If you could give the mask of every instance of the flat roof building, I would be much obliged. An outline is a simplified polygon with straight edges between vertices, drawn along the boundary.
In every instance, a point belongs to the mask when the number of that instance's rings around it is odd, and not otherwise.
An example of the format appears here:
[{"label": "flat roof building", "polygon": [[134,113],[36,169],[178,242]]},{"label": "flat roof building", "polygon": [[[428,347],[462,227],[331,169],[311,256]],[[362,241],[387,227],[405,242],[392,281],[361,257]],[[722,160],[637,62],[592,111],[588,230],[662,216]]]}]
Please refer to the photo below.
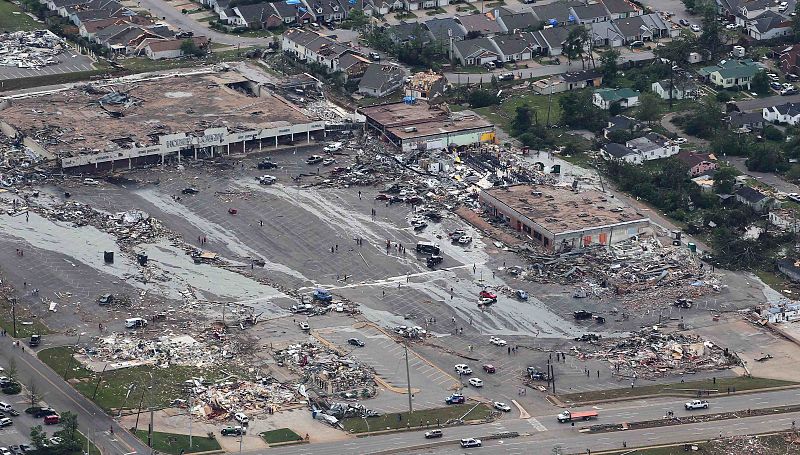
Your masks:
[{"label": "flat roof building", "polygon": [[620,205],[602,193],[594,190],[576,192],[570,188],[547,185],[535,185],[519,184],[510,186],[493,188],[479,192],[479,200],[484,210],[494,217],[503,219],[511,228],[524,234],[551,251],[568,251],[592,245],[606,245],[629,239],[640,234],[642,230],[650,225],[650,219],[630,208]]},{"label": "flat roof building", "polygon": [[432,106],[425,102],[417,101],[412,103],[399,102],[360,108],[359,112],[365,115],[367,125],[380,132],[389,141],[404,151],[441,149],[453,146],[462,146],[495,141],[495,130],[494,125],[472,111],[451,112],[436,106]]},{"label": "flat roof building", "polygon": [[324,122],[310,116],[292,103],[236,72],[227,72],[153,78],[113,84],[79,86],[60,92],[35,94],[26,97],[0,100],[0,131],[11,137],[22,136],[26,146],[47,157],[59,159],[62,168],[86,171],[123,165],[128,168],[138,164],[163,162],[168,157],[217,155],[291,142],[295,140],[310,141],[312,134],[324,135]]}]

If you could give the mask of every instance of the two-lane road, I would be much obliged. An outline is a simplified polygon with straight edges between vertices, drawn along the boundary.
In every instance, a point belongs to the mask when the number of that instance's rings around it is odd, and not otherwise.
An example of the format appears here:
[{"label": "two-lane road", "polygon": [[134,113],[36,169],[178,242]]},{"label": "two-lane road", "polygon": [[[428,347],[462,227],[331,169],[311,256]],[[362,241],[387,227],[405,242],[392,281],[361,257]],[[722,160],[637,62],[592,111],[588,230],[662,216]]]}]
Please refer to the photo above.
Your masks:
[{"label": "two-lane road", "polygon": [[[18,378],[23,385],[35,384],[44,401],[59,412],[70,411],[77,414],[80,431],[88,435],[104,455],[116,455],[137,453],[148,454],[149,450],[142,442],[123,429],[100,408],[73,388],[51,369],[45,365],[26,348],[23,353],[22,348],[13,346],[13,337],[0,337],[0,365],[7,369],[10,359],[14,358]],[[30,415],[22,414],[16,419],[32,419]],[[110,431],[113,426],[113,435]]]}]

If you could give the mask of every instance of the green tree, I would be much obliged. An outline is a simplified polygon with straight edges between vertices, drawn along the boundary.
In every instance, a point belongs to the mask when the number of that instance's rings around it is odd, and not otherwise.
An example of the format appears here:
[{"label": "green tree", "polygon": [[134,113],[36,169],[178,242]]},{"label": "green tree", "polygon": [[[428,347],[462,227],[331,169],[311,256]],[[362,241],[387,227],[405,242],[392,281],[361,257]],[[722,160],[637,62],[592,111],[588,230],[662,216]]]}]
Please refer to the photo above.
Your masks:
[{"label": "green tree", "polygon": [[756,73],[751,81],[750,85],[750,89],[754,91],[759,94],[764,95],[770,93],[769,79],[767,75],[766,71],[763,70]]},{"label": "green tree", "polygon": [[33,446],[38,450],[40,450],[44,448],[47,442],[47,436],[43,429],[41,425],[37,425],[32,428],[30,432],[29,437]]},{"label": "green tree", "polygon": [[800,38],[800,2],[798,2],[795,7],[795,14],[792,20],[792,29],[796,43]]},{"label": "green tree", "polygon": [[733,193],[734,183],[735,185],[735,179],[739,174],[738,170],[729,166],[722,166],[714,175],[714,181],[713,188],[716,193],[721,194],[729,194]]},{"label": "green tree", "polygon": [[657,47],[653,52],[657,57],[665,59],[673,65],[677,65],[681,67],[685,67],[689,65],[687,60],[690,53],[696,51],[698,47],[697,37],[692,33],[684,29],[680,35],[671,41]]},{"label": "green tree", "polygon": [[61,424],[60,436],[64,442],[78,442],[77,435],[78,437],[78,423],[77,416],[74,412],[66,411],[60,414],[60,426]]},{"label": "green tree", "polygon": [[478,89],[471,91],[468,97],[468,101],[471,107],[476,108],[484,107],[497,104],[499,103],[499,98],[497,97],[495,92],[483,89]]},{"label": "green tree", "polygon": [[569,33],[563,45],[563,51],[567,57],[569,65],[577,56],[581,58],[583,68],[585,68],[585,62],[583,56],[589,42],[589,35],[587,29],[584,27],[574,27]]},{"label": "green tree", "polygon": [[558,101],[562,111],[561,117],[564,123],[573,128],[587,129],[591,131],[598,131],[607,125],[608,113],[597,107],[592,104],[592,94],[587,90],[566,92]]},{"label": "green tree", "polygon": [[746,162],[748,170],[760,172],[783,172],[789,169],[789,164],[782,152],[774,147],[768,146],[764,142],[763,146],[752,150],[750,156]]},{"label": "green tree", "polygon": [[779,142],[783,142],[785,137],[783,133],[779,129],[772,125],[766,125],[763,132],[764,138],[770,141]]},{"label": "green tree", "polygon": [[348,15],[347,24],[354,30],[358,31],[362,30],[365,26],[369,24],[370,18],[360,9],[354,8],[350,10]]},{"label": "green tree", "polygon": [[698,41],[701,48],[707,50],[710,54],[712,59],[719,55],[722,44],[721,36],[722,29],[717,18],[716,6],[713,2],[704,8],[702,23],[702,31]]},{"label": "green tree", "polygon": [[526,105],[524,105],[516,108],[514,120],[512,122],[512,131],[517,135],[521,134],[525,132],[529,129],[533,122],[533,117],[531,108]]},{"label": "green tree", "polygon": [[183,54],[185,55],[199,57],[205,55],[206,51],[198,47],[192,39],[187,39],[182,42],[180,48]]},{"label": "green tree", "polygon": [[702,102],[695,104],[693,110],[684,119],[684,130],[691,135],[703,138],[713,137],[714,133],[719,129],[722,124],[722,112],[720,107],[713,97],[705,96]]},{"label": "green tree", "polygon": [[636,113],[637,119],[650,123],[660,118],[663,110],[662,103],[662,99],[657,95],[650,92],[641,94],[639,102],[639,106]]},{"label": "green tree", "polygon": [[603,75],[605,84],[612,85],[618,74],[618,65],[617,61],[620,55],[619,51],[615,49],[610,49],[602,54],[600,59],[601,65],[601,71]]}]

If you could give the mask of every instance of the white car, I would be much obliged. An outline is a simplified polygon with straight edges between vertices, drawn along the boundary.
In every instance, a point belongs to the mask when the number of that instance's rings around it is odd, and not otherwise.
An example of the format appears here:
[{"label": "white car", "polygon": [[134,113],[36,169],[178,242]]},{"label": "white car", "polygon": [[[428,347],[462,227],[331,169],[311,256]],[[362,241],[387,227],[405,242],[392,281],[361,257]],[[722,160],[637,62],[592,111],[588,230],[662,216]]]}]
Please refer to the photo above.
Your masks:
[{"label": "white car", "polygon": [[494,402],[493,405],[495,409],[505,412],[509,412],[512,410],[510,406],[505,403],[501,402]]},{"label": "white car", "polygon": [[495,345],[498,346],[506,346],[507,344],[508,343],[504,340],[494,336],[491,336],[489,342],[490,340],[490,343]]},{"label": "white car", "polygon": [[474,387],[480,388],[478,387],[483,387],[483,382],[481,379],[473,377],[469,379],[468,383]]},{"label": "white car", "polygon": [[323,166],[329,166],[334,164],[335,162],[336,164],[336,159],[332,158],[327,158],[322,161]]},{"label": "white car", "polygon": [[691,30],[695,32],[700,32],[701,30],[700,26],[699,26],[696,24],[692,24],[690,27]]},{"label": "white car", "polygon": [[673,141],[677,144],[683,144],[688,142],[689,141],[685,138],[680,137],[676,139]]},{"label": "white car", "polygon": [[6,417],[4,418],[0,418],[0,427],[4,427],[12,425],[13,423],[12,419]]},{"label": "white car", "polygon": [[8,448],[4,447],[0,447],[0,455],[13,455],[13,454]]},{"label": "white car", "polygon": [[472,374],[472,370],[471,369],[468,365],[464,364],[456,364],[454,368],[457,374],[466,375]]},{"label": "white car", "polygon": [[300,329],[304,331],[309,331],[310,329],[310,325],[306,322],[300,322],[299,325]]},{"label": "white car", "polygon": [[88,185],[100,185],[100,182],[94,179],[90,178],[86,178],[83,180],[83,184]]},{"label": "white car", "polygon": [[466,235],[459,238],[458,243],[464,245],[468,244],[472,242],[472,237],[470,236],[466,236]]},{"label": "white car", "polygon": [[460,444],[462,448],[481,447],[482,443],[480,439],[472,438],[466,438],[460,440]]},{"label": "white car", "polygon": [[731,23],[726,25],[726,29],[731,30],[737,29],[736,24]]},{"label": "white car", "polygon": [[260,184],[266,185],[270,185],[276,182],[276,177],[269,175],[264,175],[260,177],[259,176],[258,180]]},{"label": "white car", "polygon": [[237,412],[234,416],[234,419],[238,422],[243,425],[247,425],[249,421],[249,417],[245,414],[241,412]]}]

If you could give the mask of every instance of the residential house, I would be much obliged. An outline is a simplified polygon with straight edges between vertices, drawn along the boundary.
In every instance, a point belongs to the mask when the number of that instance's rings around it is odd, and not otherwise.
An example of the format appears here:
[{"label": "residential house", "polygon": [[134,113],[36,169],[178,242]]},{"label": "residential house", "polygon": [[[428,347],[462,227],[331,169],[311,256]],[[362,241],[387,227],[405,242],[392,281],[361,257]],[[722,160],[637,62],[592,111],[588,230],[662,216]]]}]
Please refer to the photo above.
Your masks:
[{"label": "residential house", "polygon": [[182,49],[183,43],[187,40],[191,40],[198,49],[207,49],[208,45],[208,38],[201,36],[194,36],[194,37],[183,39],[170,39],[164,40],[148,39],[143,49],[146,56],[152,60],[156,60],[181,57],[185,55]]},{"label": "residential house", "polygon": [[460,41],[454,43],[453,48],[454,58],[458,60],[462,65],[467,66],[482,65],[499,60],[500,56],[500,51],[490,39],[483,37],[473,39]]},{"label": "residential house", "polygon": [[627,141],[625,145],[635,151],[642,155],[642,160],[646,161],[665,158],[679,154],[679,146],[664,136],[654,132],[648,132],[645,136]]},{"label": "residential house", "polygon": [[795,126],[800,122],[800,103],[784,103],[784,104],[762,108],[762,116],[765,121],[776,123],[784,123]]},{"label": "residential house", "polygon": [[226,24],[236,27],[244,27],[247,25],[244,22],[232,8],[228,8],[219,11],[219,21]]},{"label": "residential house", "polygon": [[462,25],[453,18],[443,18],[441,19],[432,19],[423,23],[424,26],[435,41],[448,45],[451,37],[455,41],[464,40],[467,32]]},{"label": "residential house", "polygon": [[714,191],[713,190],[714,181],[712,177],[706,174],[691,178],[691,181],[697,185],[702,190],[700,191],[710,193]]},{"label": "residential house", "polygon": [[642,15],[644,11],[628,0],[601,0],[601,2],[609,13],[612,20],[623,19],[634,16]]},{"label": "residential house", "polygon": [[773,0],[750,0],[740,2],[738,6],[738,10],[735,16],[736,23],[740,26],[745,27],[752,20],[753,20],[762,14],[770,10],[769,8],[773,6]]},{"label": "residential house", "polygon": [[[777,304],[772,303],[766,311],[766,319],[771,324],[787,322],[794,322],[800,319],[800,306],[797,302],[783,301]],[[790,259],[783,259],[778,262],[778,269],[797,282],[800,275],[798,266],[800,261],[796,262]]]},{"label": "residential house", "polygon": [[767,40],[787,36],[792,34],[792,27],[793,21],[788,17],[772,11],[766,11],[752,20],[748,21],[747,30],[749,36],[756,40]]},{"label": "residential house", "polygon": [[492,36],[499,33],[504,33],[503,29],[496,19],[495,15],[491,13],[482,14],[478,13],[455,17],[456,21],[460,23],[464,28],[468,35],[473,34],[478,34],[481,36]]},{"label": "residential house", "polygon": [[604,159],[611,161],[613,160],[626,162],[632,164],[642,164],[643,158],[640,153],[624,145],[616,143],[609,143],[602,146],[601,153]]},{"label": "residential house", "polygon": [[749,186],[743,186],[735,191],[734,196],[737,201],[752,208],[756,213],[763,213],[770,209],[774,204],[774,199]]},{"label": "residential house", "polygon": [[79,27],[79,35],[92,41],[93,41],[96,33],[101,30],[113,25],[118,25],[131,24],[140,25],[146,27],[152,26],[155,22],[149,17],[137,15],[121,18],[110,18],[88,21],[84,21]]},{"label": "residential house", "polygon": [[494,43],[500,54],[500,60],[504,62],[510,62],[530,60],[536,51],[538,53],[539,45],[532,33],[526,32],[513,35],[498,35],[489,39]]},{"label": "residential house", "polygon": [[588,70],[583,70],[565,73],[560,76],[566,85],[566,90],[570,91],[590,87],[599,87],[602,85],[603,77],[602,71],[598,69],[586,69]]},{"label": "residential house", "polygon": [[671,26],[670,28],[658,14],[647,14],[645,15],[635,16],[622,19],[618,19],[613,22],[624,39],[625,43],[629,44],[635,41],[650,41],[670,37]]},{"label": "residential house", "polygon": [[389,95],[402,87],[406,76],[405,72],[400,66],[389,64],[383,64],[373,63],[367,69],[360,81],[358,87],[358,93],[373,97],[383,97]]},{"label": "residential house", "polygon": [[[299,0],[296,2],[285,2],[287,1],[272,2],[271,4],[278,16],[282,18],[283,24],[287,25],[296,23],[299,24],[305,24],[317,21],[316,20],[316,16],[306,4]],[[329,0],[334,2],[334,8],[338,8],[339,6],[335,0]]]},{"label": "residential house", "polygon": [[687,98],[696,98],[699,93],[699,88],[696,83],[689,79],[682,79],[674,81],[674,83],[668,79],[655,82],[651,85],[651,90],[660,97],[665,100],[673,99],[674,100],[679,100]]},{"label": "residential house", "polygon": [[706,174],[715,170],[719,167],[716,161],[716,157],[712,154],[693,151],[688,151],[684,150],[679,152],[676,158],[689,166],[689,170],[688,172],[691,177],[697,177]]},{"label": "residential house", "polygon": [[66,11],[64,14],[61,14],[61,9],[70,6],[87,3],[88,0],[40,0],[40,3],[47,7],[51,11],[55,12],[63,17],[67,17]]},{"label": "residential house", "polygon": [[346,54],[352,53],[350,48],[327,37],[321,35],[317,33],[296,28],[292,28],[283,34],[281,43],[281,47],[284,52],[294,55],[299,61],[311,63],[317,63],[325,67],[326,72],[333,73],[340,70],[339,65],[339,59]]},{"label": "residential house", "polygon": [[237,6],[232,9],[236,16],[235,25],[255,29],[265,29],[278,27],[285,23],[289,24],[295,22],[295,17],[285,18],[281,17],[275,9],[273,3],[257,3]]},{"label": "residential house", "polygon": [[626,108],[638,105],[640,93],[627,87],[626,88],[616,89],[607,88],[601,89],[597,89],[593,92],[593,96],[592,100],[593,104],[607,111],[613,104],[619,104],[622,108]]},{"label": "residential house", "polygon": [[779,55],[780,64],[781,70],[787,73],[798,75],[800,75],[800,44],[796,44],[782,50]]},{"label": "residential house", "polygon": [[408,22],[403,21],[389,28],[388,35],[395,44],[403,44],[409,42],[414,42],[418,44],[424,44],[431,42],[431,38],[422,24],[415,22]]},{"label": "residential house", "polygon": [[532,12],[516,12],[500,6],[497,11],[496,19],[504,33],[515,33],[527,31],[532,31],[537,28],[540,22]]},{"label": "residential house", "polygon": [[603,134],[606,139],[609,139],[609,134],[616,131],[627,131],[632,133],[646,129],[645,125],[641,122],[631,117],[623,115],[612,116],[608,121],[608,125],[603,130]]},{"label": "residential house", "polygon": [[625,38],[616,26],[615,21],[603,21],[601,22],[595,22],[587,25],[591,39],[592,39],[594,47],[618,47],[625,44]]},{"label": "residential house", "polygon": [[310,11],[314,16],[317,22],[331,23],[343,21],[346,12],[338,0],[313,0],[309,2]]},{"label": "residential house", "polygon": [[724,119],[730,129],[746,132],[763,129],[765,119],[762,112],[747,112],[733,111]]},{"label": "residential house", "polygon": [[770,223],[785,231],[796,233],[800,230],[800,224],[797,219],[797,215],[794,210],[782,209],[776,209],[769,212],[768,218]]},{"label": "residential house", "polygon": [[588,4],[579,5],[571,7],[572,14],[576,22],[580,24],[586,24],[609,21],[611,20],[611,15],[602,3],[596,3],[592,4],[586,3]]},{"label": "residential house", "polygon": [[552,26],[554,27],[575,24],[575,18],[570,7],[584,5],[583,1],[568,1],[566,2],[555,2],[547,4],[535,5],[531,9],[536,18],[547,26]]},{"label": "residential house", "polygon": [[436,73],[429,69],[427,72],[419,72],[409,77],[405,87],[405,96],[420,100],[430,100],[436,97],[444,94],[446,83],[446,79],[440,74]]},{"label": "residential house", "polygon": [[755,74],[764,69],[761,65],[749,59],[744,60],[723,60],[715,65],[705,67],[698,70],[698,75],[702,78],[709,81],[715,85],[722,88],[743,87],[750,88],[750,83]]},{"label": "residential house", "polygon": [[100,31],[95,34],[94,41],[100,45],[109,48],[111,52],[117,55],[124,55],[135,54],[138,47],[145,39],[153,39],[160,40],[174,37],[174,33],[164,27],[158,28],[147,28],[134,24],[127,23],[120,25],[110,26]]},{"label": "residential house", "polygon": [[227,9],[231,9],[230,4],[232,0],[202,0],[202,4],[208,7],[216,13],[218,14],[223,11]]},{"label": "residential house", "polygon": [[542,48],[542,54],[546,55],[555,56],[561,55],[563,51],[563,45],[572,29],[580,26],[576,25],[571,26],[546,28],[540,31],[536,32],[536,37]]},{"label": "residential house", "polygon": [[370,60],[360,55],[353,52],[348,52],[341,55],[338,60],[338,70],[342,72],[346,80],[362,78],[365,73],[372,63]]}]

